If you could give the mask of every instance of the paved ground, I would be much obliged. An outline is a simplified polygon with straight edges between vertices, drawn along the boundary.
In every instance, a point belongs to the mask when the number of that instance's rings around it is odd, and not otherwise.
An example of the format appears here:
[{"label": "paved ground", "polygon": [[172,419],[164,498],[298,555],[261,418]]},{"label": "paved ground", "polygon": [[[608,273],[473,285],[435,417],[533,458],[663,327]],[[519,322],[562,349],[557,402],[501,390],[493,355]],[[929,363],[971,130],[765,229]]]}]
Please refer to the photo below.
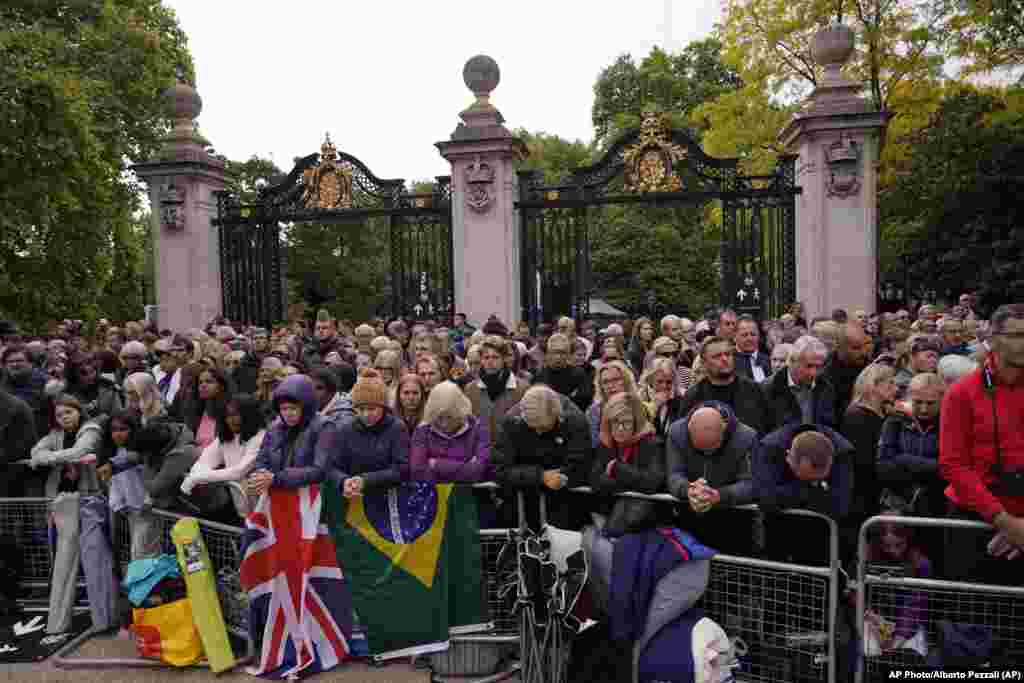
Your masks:
[{"label": "paved ground", "polygon": [[[56,668],[51,661],[38,664],[20,664],[0,666],[0,683],[82,683],[97,681],[104,683],[214,683],[251,683],[257,679],[240,670],[215,677],[209,670],[194,668],[185,669],[155,668],[81,669],[63,670]],[[427,672],[415,670],[406,662],[379,668],[353,663],[335,671],[320,675],[310,680],[321,683],[429,683],[430,678]],[[69,657],[72,658],[135,658],[134,642],[126,637],[91,638]]]}]

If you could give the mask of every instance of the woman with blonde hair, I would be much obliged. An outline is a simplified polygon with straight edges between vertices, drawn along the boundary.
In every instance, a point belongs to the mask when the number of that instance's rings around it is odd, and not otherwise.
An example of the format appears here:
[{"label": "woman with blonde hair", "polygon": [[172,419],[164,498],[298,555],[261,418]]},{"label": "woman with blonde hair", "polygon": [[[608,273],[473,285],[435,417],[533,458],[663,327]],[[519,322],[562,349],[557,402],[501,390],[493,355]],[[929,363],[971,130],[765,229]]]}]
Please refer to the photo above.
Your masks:
[{"label": "woman with blonde hair", "polygon": [[671,514],[668,510],[660,519],[657,503],[625,498],[614,498],[615,494],[630,491],[652,494],[663,491],[666,479],[665,450],[660,447],[643,405],[637,396],[620,392],[609,398],[602,416],[599,441],[590,476],[590,483],[599,498],[597,514],[605,519],[601,525],[606,536],[615,537],[657,526],[659,521],[671,526]]},{"label": "woman with blonde hair", "polygon": [[656,358],[641,378],[639,389],[639,395],[644,403],[655,429],[656,435],[662,439],[667,438],[669,428],[673,422],[683,417],[682,395],[679,391],[679,386],[676,380],[676,364],[669,358]]},{"label": "woman with blonde hair", "polygon": [[410,479],[440,483],[452,482],[473,483],[487,480],[491,474],[489,461],[490,439],[486,425],[473,416],[470,401],[454,382],[446,381],[440,383],[430,392],[420,424],[413,433],[409,464]]},{"label": "woman with blonde hair", "polygon": [[587,418],[590,425],[590,429],[592,446],[596,448],[599,442],[599,433],[602,420],[603,406],[612,395],[624,392],[639,399],[638,388],[633,373],[623,360],[614,360],[606,363],[595,373],[594,386],[594,401],[587,411]]},{"label": "woman with blonde hair", "polygon": [[877,513],[878,503],[878,492],[876,468],[879,441],[885,420],[890,411],[897,392],[894,369],[889,365],[875,362],[862,370],[854,384],[852,401],[841,421],[841,432],[854,446],[853,464],[854,486],[851,513],[856,526],[848,525],[852,529],[857,529],[863,520]]}]

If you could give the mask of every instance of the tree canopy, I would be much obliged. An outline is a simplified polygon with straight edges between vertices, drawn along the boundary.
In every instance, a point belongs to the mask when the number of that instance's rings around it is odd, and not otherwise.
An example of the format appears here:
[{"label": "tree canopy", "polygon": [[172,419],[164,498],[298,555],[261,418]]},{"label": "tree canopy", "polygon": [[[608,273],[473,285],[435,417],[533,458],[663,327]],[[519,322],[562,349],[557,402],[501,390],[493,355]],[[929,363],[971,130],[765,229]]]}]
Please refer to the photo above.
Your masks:
[{"label": "tree canopy", "polygon": [[[139,187],[127,170],[130,163],[146,159],[157,151],[170,122],[161,92],[173,84],[178,69],[191,79],[192,65],[186,41],[173,12],[156,0],[9,0],[0,5],[0,131],[0,291],[0,315],[11,316],[33,327],[63,316],[92,317],[114,279],[134,276],[116,268],[126,256],[118,253],[136,226],[141,205]],[[141,317],[142,310],[124,311],[126,316]]]},{"label": "tree canopy", "polygon": [[883,216],[884,270],[897,282],[902,275],[941,296],[954,296],[961,291],[974,290],[989,304],[1024,298],[1024,203],[1020,199],[1024,194],[1024,91],[956,86],[947,93],[925,127],[907,136],[910,154],[881,200],[880,210]]}]

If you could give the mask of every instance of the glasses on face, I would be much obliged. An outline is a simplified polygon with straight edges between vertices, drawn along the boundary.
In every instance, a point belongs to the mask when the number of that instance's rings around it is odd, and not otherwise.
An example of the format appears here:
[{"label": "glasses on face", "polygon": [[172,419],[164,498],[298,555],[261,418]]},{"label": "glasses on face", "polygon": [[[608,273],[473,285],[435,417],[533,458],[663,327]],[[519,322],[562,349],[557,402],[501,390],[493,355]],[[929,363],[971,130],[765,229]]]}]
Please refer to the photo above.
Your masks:
[{"label": "glasses on face", "polygon": [[634,427],[634,423],[632,419],[622,419],[620,420],[615,420],[611,422],[611,426],[614,431],[632,431]]}]

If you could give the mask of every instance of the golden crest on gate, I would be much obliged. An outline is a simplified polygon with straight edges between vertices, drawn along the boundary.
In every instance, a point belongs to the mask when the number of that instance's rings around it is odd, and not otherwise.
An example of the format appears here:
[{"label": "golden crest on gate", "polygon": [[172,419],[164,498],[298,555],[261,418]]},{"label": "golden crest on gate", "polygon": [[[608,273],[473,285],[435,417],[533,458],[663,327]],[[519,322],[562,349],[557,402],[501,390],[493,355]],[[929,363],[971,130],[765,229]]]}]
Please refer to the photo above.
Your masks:
[{"label": "golden crest on gate", "polygon": [[684,185],[675,170],[675,164],[686,157],[687,151],[684,147],[672,141],[671,134],[671,123],[668,115],[651,112],[644,112],[641,125],[640,135],[636,142],[626,148],[623,154],[625,163],[625,191],[637,193],[664,192],[680,192]]},{"label": "golden crest on gate", "polygon": [[321,147],[320,160],[316,166],[306,169],[303,173],[303,182],[305,189],[302,200],[307,208],[322,209],[352,208],[352,167],[346,162],[338,162],[337,151],[327,134]]}]

